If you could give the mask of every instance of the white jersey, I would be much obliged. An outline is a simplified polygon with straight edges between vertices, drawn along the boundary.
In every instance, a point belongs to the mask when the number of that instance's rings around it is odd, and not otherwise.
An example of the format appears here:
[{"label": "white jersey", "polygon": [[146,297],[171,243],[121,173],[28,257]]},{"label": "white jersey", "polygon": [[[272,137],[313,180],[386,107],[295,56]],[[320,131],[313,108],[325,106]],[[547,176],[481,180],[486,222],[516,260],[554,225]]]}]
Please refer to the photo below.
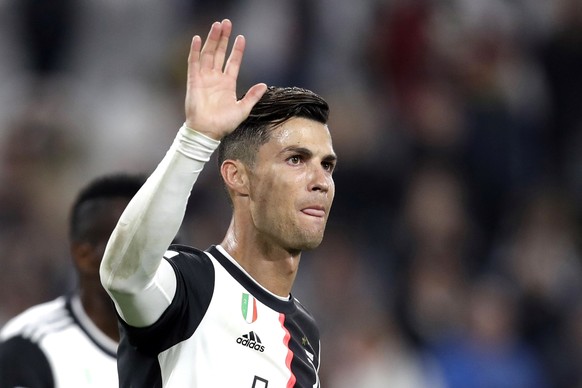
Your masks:
[{"label": "white jersey", "polygon": [[183,126],[164,158],[124,211],[107,245],[100,269],[101,282],[115,302],[122,329],[118,355],[119,387],[176,388],[226,387],[231,388],[319,388],[319,333],[314,319],[295,298],[280,298],[260,285],[221,246],[214,246],[204,252],[191,247],[174,245],[167,249],[180,227],[191,190],[200,172],[219,142]]},{"label": "white jersey", "polygon": [[62,296],[52,301],[32,307],[9,321],[0,332],[0,388],[26,387],[31,388],[89,388],[118,387],[116,363],[116,352],[117,344],[98,329],[85,313],[80,302],[79,295]]},{"label": "white jersey", "polygon": [[126,387],[189,388],[200,387],[239,387],[243,388],[292,387],[310,388],[319,387],[319,333],[313,318],[297,300],[277,297],[259,285],[219,246],[213,246],[206,252],[183,246],[173,246],[166,256],[174,268],[178,279],[178,289],[171,305],[154,325],[143,328],[132,327],[121,321],[123,328],[119,354],[120,385]]}]

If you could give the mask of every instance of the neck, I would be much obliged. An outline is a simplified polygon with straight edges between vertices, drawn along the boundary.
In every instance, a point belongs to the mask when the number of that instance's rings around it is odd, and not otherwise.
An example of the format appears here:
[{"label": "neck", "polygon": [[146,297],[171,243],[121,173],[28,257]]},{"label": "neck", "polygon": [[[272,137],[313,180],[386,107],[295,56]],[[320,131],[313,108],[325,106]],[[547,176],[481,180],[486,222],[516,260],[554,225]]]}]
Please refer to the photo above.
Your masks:
[{"label": "neck", "polygon": [[83,308],[88,316],[100,330],[114,341],[119,342],[119,335],[117,317],[115,313],[115,308],[111,300],[102,288],[95,290],[91,290],[91,286],[86,286],[81,288],[80,297]]},{"label": "neck", "polygon": [[255,280],[261,285],[274,294],[283,297],[289,296],[297,273],[301,255],[301,251],[290,251],[272,243],[260,239],[255,236],[246,235],[237,230],[236,223],[233,219],[224,239],[220,244],[245,270]]}]

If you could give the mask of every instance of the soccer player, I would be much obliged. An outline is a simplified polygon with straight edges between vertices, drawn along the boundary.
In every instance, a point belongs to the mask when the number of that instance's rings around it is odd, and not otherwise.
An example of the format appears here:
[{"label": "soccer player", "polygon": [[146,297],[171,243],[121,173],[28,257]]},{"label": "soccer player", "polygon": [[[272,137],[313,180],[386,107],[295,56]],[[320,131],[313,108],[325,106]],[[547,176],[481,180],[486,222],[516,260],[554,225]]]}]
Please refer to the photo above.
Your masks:
[{"label": "soccer player", "polygon": [[79,193],[72,207],[69,228],[71,254],[78,277],[78,287],[73,292],[46,303],[34,306],[7,322],[0,333],[0,388],[26,387],[33,388],[66,388],[117,387],[118,383],[116,364],[116,354],[119,338],[118,322],[112,302],[100,283],[99,268],[106,244],[123,210],[146,179],[130,175],[108,175],[92,181]]},{"label": "soccer player", "polygon": [[[328,105],[321,97],[305,89],[268,87],[264,84],[253,85],[241,100],[236,98],[236,82],[245,46],[244,37],[238,36],[225,63],[232,25],[229,20],[213,23],[203,47],[199,35],[193,38],[189,55],[185,109],[186,119],[166,155],[124,212],[107,246],[101,269],[102,283],[111,295],[121,319],[122,337],[118,353],[120,387],[319,387],[320,344],[318,330],[313,318],[291,294],[302,251],[317,247],[322,240],[335,191],[332,175],[336,159],[327,125]],[[185,246],[167,247],[182,222],[188,197],[201,170],[217,147],[220,173],[232,204],[232,218],[222,242],[203,251]]]}]

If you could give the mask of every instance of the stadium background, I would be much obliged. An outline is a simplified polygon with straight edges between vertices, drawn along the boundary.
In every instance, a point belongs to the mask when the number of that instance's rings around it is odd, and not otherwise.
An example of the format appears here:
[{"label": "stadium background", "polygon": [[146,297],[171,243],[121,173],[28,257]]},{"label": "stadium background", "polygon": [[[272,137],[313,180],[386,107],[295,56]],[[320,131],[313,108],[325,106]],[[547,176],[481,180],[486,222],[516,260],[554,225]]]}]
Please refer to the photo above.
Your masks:
[{"label": "stadium background", "polygon": [[[316,316],[322,329],[324,387],[420,387],[582,387],[582,268],[580,238],[582,191],[582,2],[575,0],[302,0],[286,1],[104,0],[88,2],[69,0],[5,0],[0,3],[0,325],[28,306],[54,297],[74,283],[68,257],[66,229],[68,208],[78,188],[97,175],[119,171],[150,172],[162,157],[183,119],[185,59],[192,34],[205,34],[210,21],[230,17],[237,33],[249,39],[239,84],[241,92],[255,82],[308,87],[325,97],[332,107],[330,126],[340,160],[336,175],[337,195],[325,240],[320,249],[305,254],[294,292]],[[193,194],[182,233],[182,241],[202,247],[221,240],[230,212],[213,165],[206,168]]]}]

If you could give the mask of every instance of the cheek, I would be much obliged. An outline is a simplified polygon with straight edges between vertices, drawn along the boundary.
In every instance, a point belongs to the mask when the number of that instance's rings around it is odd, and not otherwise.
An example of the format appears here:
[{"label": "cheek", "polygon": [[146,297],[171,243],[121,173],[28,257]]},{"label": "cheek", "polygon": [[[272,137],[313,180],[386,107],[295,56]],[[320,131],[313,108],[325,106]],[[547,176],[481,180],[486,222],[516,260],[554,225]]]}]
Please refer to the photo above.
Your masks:
[{"label": "cheek", "polygon": [[253,195],[252,199],[256,202],[269,203],[288,202],[289,198],[293,196],[293,191],[298,182],[294,182],[282,178],[290,178],[284,176],[282,171],[273,170],[271,171],[262,171],[251,183],[251,195]]},{"label": "cheek", "polygon": [[264,179],[252,189],[251,199],[254,205],[255,220],[262,219],[262,223],[267,222],[271,224],[284,224],[289,221],[290,214],[295,207],[294,202],[295,195],[293,185],[287,184],[279,179]]},{"label": "cheek", "polygon": [[251,204],[255,218],[262,217],[276,210],[277,207],[275,202],[279,194],[277,192],[276,186],[272,180],[264,178],[266,179],[257,179],[250,187],[250,192],[249,192]]},{"label": "cheek", "polygon": [[255,183],[250,186],[250,197],[252,201],[260,206],[267,206],[271,200],[274,195],[275,187],[275,183],[268,179],[259,180]]}]

